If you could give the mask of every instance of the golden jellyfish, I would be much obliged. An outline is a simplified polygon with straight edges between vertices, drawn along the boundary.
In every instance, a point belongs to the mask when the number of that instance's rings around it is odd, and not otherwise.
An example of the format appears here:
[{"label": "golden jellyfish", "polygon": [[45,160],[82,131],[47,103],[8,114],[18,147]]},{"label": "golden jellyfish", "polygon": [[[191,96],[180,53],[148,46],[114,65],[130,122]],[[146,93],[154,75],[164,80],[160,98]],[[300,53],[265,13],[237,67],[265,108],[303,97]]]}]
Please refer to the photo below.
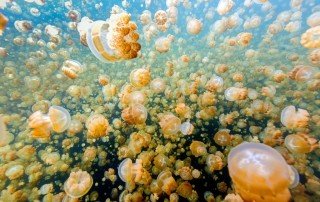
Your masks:
[{"label": "golden jellyfish", "polygon": [[132,104],[128,107],[124,109],[123,110],[121,114],[122,119],[126,122],[131,125],[137,125],[144,124],[147,118],[147,109],[142,105],[137,103],[133,103],[135,104]]},{"label": "golden jellyfish", "polygon": [[311,51],[309,55],[309,60],[312,64],[320,66],[320,49],[315,49]]},{"label": "golden jellyfish", "polygon": [[130,136],[130,138],[128,146],[129,150],[134,154],[132,155],[136,155],[142,152],[142,148],[147,148],[151,141],[151,136],[148,134],[136,133],[132,133]]},{"label": "golden jellyfish", "polygon": [[315,12],[308,17],[307,20],[307,24],[311,27],[315,27],[320,25],[320,11],[316,11],[318,12]]},{"label": "golden jellyfish", "polygon": [[5,173],[6,176],[11,180],[17,179],[23,176],[24,172],[24,167],[22,165],[18,164],[14,164],[10,166],[9,166]]},{"label": "golden jellyfish", "polygon": [[[122,60],[126,60],[136,58],[142,46],[138,43],[139,35],[136,31],[138,26],[131,20],[131,16],[126,12],[119,7],[115,5],[112,9],[110,18],[106,21],[96,21],[91,24],[89,20],[84,20],[83,27],[79,32],[81,37],[82,32],[82,37],[86,37],[86,42],[94,56],[103,62],[114,62]],[[87,29],[86,34],[83,34],[83,30]]]},{"label": "golden jellyfish", "polygon": [[157,25],[160,26],[164,26],[167,22],[168,19],[166,11],[162,10],[158,10],[155,14],[154,16],[154,20]]},{"label": "golden jellyfish", "polygon": [[157,184],[161,189],[164,192],[168,195],[169,195],[174,191],[175,191],[178,186],[177,182],[175,180],[172,176],[172,174],[171,172],[166,170],[167,171],[163,171],[158,175],[157,180]]},{"label": "golden jellyfish", "polygon": [[120,178],[123,182],[126,182],[126,185],[130,187],[134,186],[135,183],[140,182],[143,176],[143,173],[142,160],[139,159],[138,158],[134,164],[130,158],[126,158],[119,164],[118,169],[118,174]]},{"label": "golden jellyfish", "polygon": [[217,11],[219,15],[224,15],[228,13],[232,8],[234,6],[234,2],[231,0],[220,0],[217,7]]},{"label": "golden jellyfish", "polygon": [[93,180],[91,176],[88,172],[80,170],[78,171],[74,172],[71,172],[69,178],[65,181],[64,186],[64,190],[69,197],[74,198],[79,198],[83,196],[89,191],[93,184]]},{"label": "golden jellyfish", "polygon": [[309,28],[306,32],[301,35],[301,39],[300,41],[301,45],[305,47],[306,48],[311,49],[316,48],[320,48],[320,36],[319,38],[320,32],[320,26],[314,26],[316,27]]},{"label": "golden jellyfish", "polygon": [[251,41],[253,37],[252,33],[244,32],[241,33],[237,35],[238,44],[242,46],[248,46]]},{"label": "golden jellyfish", "polygon": [[259,202],[266,201],[270,202],[283,201],[289,201],[290,197],[289,187],[292,182],[290,174],[290,168],[283,157],[273,148],[260,143],[251,143],[245,142],[232,149],[228,156],[228,170],[236,191],[240,195],[244,201],[255,201]]},{"label": "golden jellyfish", "polygon": [[0,36],[2,36],[3,32],[5,29],[8,22],[8,18],[1,13],[0,14]]},{"label": "golden jellyfish", "polygon": [[193,193],[193,188],[191,184],[189,182],[185,181],[183,182],[178,186],[176,191],[178,194],[180,196],[187,199],[191,198],[191,197]]},{"label": "golden jellyfish", "polygon": [[165,37],[161,37],[156,40],[155,43],[155,49],[160,53],[164,53],[169,51],[171,46],[172,41],[173,43],[174,37],[174,36],[169,34],[169,35]]},{"label": "golden jellyfish", "polygon": [[69,113],[65,108],[58,106],[52,106],[49,108],[49,112],[48,115],[50,119],[53,131],[58,132],[56,133],[61,133],[67,130],[68,129],[71,122],[71,117]]},{"label": "golden jellyfish", "polygon": [[182,118],[191,118],[191,108],[184,103],[178,103],[176,106],[175,111],[181,119]]},{"label": "golden jellyfish", "polygon": [[127,99],[128,104],[137,104],[135,103],[139,104],[144,105],[147,103],[147,97],[145,93],[141,91],[134,91],[132,92],[128,95],[128,101]]},{"label": "golden jellyfish", "polygon": [[102,92],[105,100],[108,101],[112,100],[116,94],[117,92],[117,86],[113,84],[110,83],[102,87]]},{"label": "golden jellyfish", "polygon": [[199,141],[192,141],[192,143],[190,145],[190,150],[192,154],[196,157],[207,155],[207,151],[206,146],[203,142]]},{"label": "golden jellyfish", "polygon": [[143,87],[149,84],[151,79],[151,75],[150,68],[138,68],[140,69],[136,69],[132,71],[131,70],[130,77],[130,82],[133,86],[138,87]]},{"label": "golden jellyfish", "polygon": [[75,134],[79,133],[83,130],[83,126],[81,122],[81,121],[74,119],[75,120],[71,120],[68,130],[68,134],[71,136],[75,135]]},{"label": "golden jellyfish", "polygon": [[86,122],[86,127],[88,131],[87,134],[87,138],[92,139],[103,137],[107,135],[110,129],[108,120],[102,115],[100,114],[94,114],[89,117]]},{"label": "golden jellyfish", "polygon": [[231,134],[230,136],[230,131],[227,129],[223,129],[221,130],[220,130],[215,134],[213,140],[214,138],[215,143],[219,145],[220,146],[225,146],[230,145],[232,138]]},{"label": "golden jellyfish", "polygon": [[191,135],[194,131],[194,127],[190,122],[189,120],[181,124],[180,129],[181,133],[184,135]]},{"label": "golden jellyfish", "polygon": [[110,77],[107,75],[99,75],[98,80],[99,84],[102,86],[108,85],[110,82]]},{"label": "golden jellyfish", "polygon": [[316,139],[308,136],[307,134],[299,133],[298,134],[294,134],[286,136],[284,142],[285,145],[288,150],[293,153],[298,154],[304,154],[312,152],[315,149],[319,147],[319,146]]},{"label": "golden jellyfish", "polygon": [[187,26],[186,28],[188,33],[192,35],[196,35],[200,33],[202,29],[202,25],[203,26],[201,21],[195,18],[193,18],[188,20],[187,21]]},{"label": "golden jellyfish", "polygon": [[218,76],[214,76],[208,80],[205,86],[206,90],[211,91],[209,92],[214,92],[218,91],[222,89],[224,83],[223,78],[222,78]]},{"label": "golden jellyfish", "polygon": [[150,88],[152,91],[152,92],[157,94],[162,93],[165,91],[166,87],[166,83],[164,79],[160,78],[156,78],[152,80],[150,84]]},{"label": "golden jellyfish", "polygon": [[71,79],[73,79],[77,78],[79,73],[81,73],[83,69],[81,64],[78,61],[74,60],[66,60],[63,64],[62,68],[61,69],[64,74]]},{"label": "golden jellyfish", "polygon": [[206,159],[206,165],[208,169],[209,172],[211,173],[217,170],[221,170],[223,167],[224,166],[223,161],[221,157],[222,156],[211,154],[209,154]]},{"label": "golden jellyfish", "polygon": [[29,117],[28,122],[28,127],[32,129],[31,134],[32,137],[37,138],[48,138],[50,135],[51,123],[50,118],[46,115],[39,111],[36,111]]},{"label": "golden jellyfish", "polygon": [[140,16],[140,18],[139,18],[142,25],[147,25],[152,21],[151,12],[147,10],[144,10]]},{"label": "golden jellyfish", "polygon": [[242,100],[246,99],[248,93],[247,89],[243,88],[235,87],[230,87],[226,89],[224,93],[226,100],[231,101],[235,101]]},{"label": "golden jellyfish", "polygon": [[310,120],[308,111],[303,109],[297,108],[297,111],[295,107],[291,105],[284,108],[281,113],[281,123],[285,126],[290,129],[299,128],[304,128],[308,126],[309,118]]},{"label": "golden jellyfish", "polygon": [[177,117],[171,113],[166,113],[161,115],[160,116],[160,120],[159,124],[161,128],[162,132],[163,133],[165,137],[169,137],[172,135],[173,135],[177,134],[180,129],[181,124],[181,120]]},{"label": "golden jellyfish", "polygon": [[309,80],[312,79],[312,78],[314,74],[313,68],[308,66],[300,65],[298,65],[294,67],[294,69],[289,72],[289,78],[299,82],[304,82]]}]

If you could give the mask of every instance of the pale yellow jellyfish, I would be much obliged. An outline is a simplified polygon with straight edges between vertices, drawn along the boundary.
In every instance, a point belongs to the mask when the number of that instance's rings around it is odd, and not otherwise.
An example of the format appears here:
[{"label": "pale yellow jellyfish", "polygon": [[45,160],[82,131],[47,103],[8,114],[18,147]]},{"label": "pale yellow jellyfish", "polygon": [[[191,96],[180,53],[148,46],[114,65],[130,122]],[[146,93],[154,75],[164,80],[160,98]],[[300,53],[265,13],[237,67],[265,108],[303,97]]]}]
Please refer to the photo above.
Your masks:
[{"label": "pale yellow jellyfish", "polygon": [[31,134],[32,137],[37,138],[49,138],[50,136],[51,122],[49,117],[45,115],[41,112],[40,111],[36,111],[30,116],[28,122],[29,128],[31,128],[32,129]]},{"label": "pale yellow jellyfish", "polygon": [[231,10],[235,3],[231,0],[220,0],[217,7],[217,11],[219,15],[224,15],[226,14]]},{"label": "pale yellow jellyfish", "polygon": [[137,103],[133,103],[135,104],[132,104],[128,107],[124,109],[123,110],[121,114],[122,119],[128,123],[129,124],[135,125],[144,124],[147,118],[147,112],[146,108],[142,105]]},{"label": "pale yellow jellyfish", "polygon": [[234,184],[236,192],[246,201],[289,201],[290,197],[289,187],[293,181],[290,169],[283,157],[275,150],[273,148],[260,143],[249,143],[245,142],[232,149],[228,156],[228,167],[230,176]]},{"label": "pale yellow jellyfish", "polygon": [[130,81],[133,86],[138,87],[143,87],[149,84],[151,79],[151,75],[150,70],[149,68],[140,68],[133,70],[130,74]]},{"label": "pale yellow jellyfish", "polygon": [[86,126],[88,130],[87,134],[87,138],[92,139],[103,137],[107,135],[110,129],[108,120],[102,115],[100,114],[95,114],[91,116],[90,116],[86,122]]},{"label": "pale yellow jellyfish", "polygon": [[314,48],[320,48],[320,36],[319,38],[320,32],[320,26],[316,26],[309,29],[304,33],[302,34],[300,42],[303,47],[311,49]]},{"label": "pale yellow jellyfish", "polygon": [[187,26],[186,28],[188,33],[194,35],[196,35],[200,33],[202,29],[202,25],[203,26],[201,21],[195,18],[191,18],[193,19],[189,19],[187,22]]},{"label": "pale yellow jellyfish", "polygon": [[157,180],[157,184],[161,189],[164,192],[168,195],[169,195],[178,187],[177,183],[173,177],[172,178],[172,173],[169,171],[163,171],[158,175]]},{"label": "pale yellow jellyfish", "polygon": [[314,71],[312,67],[303,65],[298,65],[294,67],[294,69],[289,72],[289,78],[290,78],[296,81],[300,82],[304,82],[310,80],[314,75]]},{"label": "pale yellow jellyfish", "polygon": [[217,170],[221,170],[223,167],[224,166],[222,158],[219,155],[209,154],[206,159],[206,165],[208,169],[208,171],[212,173],[213,171]]},{"label": "pale yellow jellyfish", "polygon": [[53,131],[59,133],[63,132],[68,129],[69,125],[70,125],[71,119],[69,112],[64,108],[59,106],[52,106],[49,109],[49,111],[48,115],[50,119],[52,126]]},{"label": "pale yellow jellyfish", "polygon": [[0,36],[2,36],[3,32],[5,29],[8,22],[8,18],[6,17],[2,14],[0,14]]},{"label": "pale yellow jellyfish", "polygon": [[7,131],[6,126],[1,115],[0,116],[0,135],[1,133],[0,138],[0,147],[2,147],[7,145],[11,143],[14,139],[14,138],[13,134],[12,134]]},{"label": "pale yellow jellyfish", "polygon": [[24,172],[24,168],[23,165],[18,164],[14,164],[10,166],[9,166],[5,173],[6,176],[11,180],[17,179],[23,176]]},{"label": "pale yellow jellyfish", "polygon": [[284,108],[281,113],[281,123],[285,126],[290,129],[299,128],[304,128],[308,126],[309,116],[309,115],[308,111],[299,108],[296,110],[297,109],[293,106],[291,105]]},{"label": "pale yellow jellyfish", "polygon": [[213,140],[214,138],[215,143],[219,145],[220,146],[225,146],[230,145],[232,138],[231,134],[230,136],[230,131],[227,129],[222,129],[220,130],[215,134]]},{"label": "pale yellow jellyfish", "polygon": [[248,93],[247,90],[248,89],[236,87],[230,87],[226,89],[224,93],[225,94],[225,98],[229,101],[234,101],[246,99]]},{"label": "pale yellow jellyfish", "polygon": [[203,142],[199,141],[192,141],[192,143],[191,143],[189,148],[190,148],[191,153],[196,157],[207,155],[207,151],[206,146]]},{"label": "pale yellow jellyfish", "polygon": [[77,75],[83,71],[83,67],[82,66],[78,61],[74,60],[66,60],[63,65],[61,69],[64,74],[71,79],[75,79],[79,76]]},{"label": "pale yellow jellyfish", "polygon": [[307,24],[311,27],[315,27],[320,25],[320,11],[316,11],[318,12],[315,12],[308,17],[307,20]]},{"label": "pale yellow jellyfish", "polygon": [[93,183],[93,180],[91,176],[88,172],[80,170],[79,171],[73,172],[71,172],[69,178],[65,181],[64,186],[64,190],[67,194],[69,196],[72,198],[79,198],[85,195],[90,189]]},{"label": "pale yellow jellyfish", "polygon": [[154,94],[155,93],[158,94],[164,92],[166,87],[166,83],[164,79],[160,78],[156,78],[152,80],[150,84],[150,88]]},{"label": "pale yellow jellyfish", "polygon": [[297,133],[299,134],[294,134],[286,136],[284,142],[287,149],[293,153],[302,154],[309,153],[320,146],[317,144],[317,140],[315,138],[309,137],[309,135],[301,133]]},{"label": "pale yellow jellyfish", "polygon": [[159,123],[162,130],[162,133],[166,136],[164,137],[169,137],[178,133],[179,129],[180,129],[181,121],[178,117],[175,116],[171,113],[167,113],[160,116],[160,121]]}]

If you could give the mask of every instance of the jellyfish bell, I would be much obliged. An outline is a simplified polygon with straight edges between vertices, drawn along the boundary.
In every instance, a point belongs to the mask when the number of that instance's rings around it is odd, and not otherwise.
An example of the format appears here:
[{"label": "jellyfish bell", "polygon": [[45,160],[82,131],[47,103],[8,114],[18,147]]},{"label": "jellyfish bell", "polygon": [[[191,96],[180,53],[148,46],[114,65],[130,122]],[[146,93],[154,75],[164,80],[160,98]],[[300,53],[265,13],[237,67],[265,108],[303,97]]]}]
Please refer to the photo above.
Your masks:
[{"label": "jellyfish bell", "polygon": [[46,115],[44,114],[40,111],[36,111],[29,117],[28,122],[28,127],[32,129],[31,134],[32,137],[37,138],[46,138],[50,137],[50,130],[52,126],[51,123],[50,118]]},{"label": "jellyfish bell", "polygon": [[204,156],[207,155],[207,151],[206,146],[203,142],[199,141],[192,141],[192,143],[191,143],[189,148],[190,148],[191,153],[196,157]]},{"label": "jellyfish bell", "polygon": [[172,173],[169,171],[163,171],[158,175],[157,180],[157,184],[161,189],[164,192],[168,195],[170,195],[178,186],[177,182],[175,180],[172,176]]},{"label": "jellyfish bell", "polygon": [[225,97],[228,101],[234,101],[246,99],[247,95],[247,90],[243,88],[234,87],[230,87],[226,89],[224,93]]},{"label": "jellyfish bell", "polygon": [[177,117],[171,113],[166,113],[160,116],[160,120],[159,124],[162,130],[162,133],[166,136],[164,137],[168,136],[177,134],[177,133],[180,129],[181,124],[181,120]]},{"label": "jellyfish bell", "polygon": [[194,126],[191,124],[189,120],[185,122],[180,125],[180,130],[183,135],[190,135],[192,134],[194,130]]},{"label": "jellyfish bell", "polygon": [[72,79],[74,79],[78,77],[78,74],[82,72],[83,70],[83,66],[80,64],[81,63],[75,60],[69,60],[71,59],[67,60],[63,63],[63,65],[61,69],[64,74],[68,77]]},{"label": "jellyfish bell", "polygon": [[11,180],[17,179],[23,176],[24,172],[24,166],[19,164],[15,164],[11,165],[5,172],[5,175]]},{"label": "jellyfish bell", "polygon": [[304,128],[308,126],[309,119],[309,115],[308,111],[303,109],[297,108],[297,111],[296,108],[293,106],[291,105],[284,108],[281,113],[281,123],[285,126],[290,129],[299,128]]},{"label": "jellyfish bell", "polygon": [[236,191],[245,201],[289,201],[291,196],[288,188],[291,183],[290,175],[287,163],[281,155],[273,148],[260,143],[251,143],[245,142],[232,149],[228,156],[228,170]]},{"label": "jellyfish bell", "polygon": [[89,117],[86,122],[86,128],[88,129],[87,136],[88,139],[93,139],[103,137],[107,135],[110,129],[108,120],[102,115],[100,114],[94,114]]},{"label": "jellyfish bell", "polygon": [[1,13],[0,16],[0,35],[1,37],[3,33],[6,28],[8,21],[9,21],[8,18]]},{"label": "jellyfish bell", "polygon": [[130,82],[133,86],[138,87],[143,87],[149,84],[151,79],[151,75],[150,70],[149,68],[138,68],[140,69],[136,69],[132,71],[131,70],[130,77]]},{"label": "jellyfish bell", "polygon": [[71,121],[71,117],[69,113],[65,108],[58,106],[52,106],[49,108],[49,112],[48,115],[50,119],[52,126],[53,131],[58,132],[56,133],[61,133],[67,130],[70,125]]},{"label": "jellyfish bell", "polygon": [[308,17],[307,20],[307,24],[311,27],[315,27],[320,25],[320,11],[316,11],[318,12],[315,12]]},{"label": "jellyfish bell", "polygon": [[232,8],[235,4],[232,0],[220,0],[217,7],[217,11],[219,15],[224,15],[228,13]]},{"label": "jellyfish bell", "polygon": [[225,146],[230,145],[232,138],[231,134],[230,136],[230,131],[227,129],[223,129],[221,130],[220,130],[214,135],[214,139],[215,143],[219,145],[220,146]]},{"label": "jellyfish bell", "polygon": [[80,170],[79,171],[73,172],[71,172],[69,178],[65,181],[64,186],[64,190],[67,194],[69,196],[72,198],[79,198],[83,196],[89,191],[92,186],[93,182],[93,180],[91,176],[88,172]]},{"label": "jellyfish bell", "polygon": [[144,124],[147,118],[147,109],[142,105],[137,103],[133,103],[135,104],[132,104],[128,107],[123,110],[121,114],[122,119],[126,122],[131,125],[137,125]]},{"label": "jellyfish bell", "polygon": [[317,26],[310,28],[305,32],[301,35],[301,39],[300,41],[301,45],[305,47],[306,48],[311,49],[316,48],[320,48],[320,36],[319,38],[320,32],[320,25],[318,26]]},{"label": "jellyfish bell", "polygon": [[160,53],[164,53],[169,51],[171,46],[171,44],[174,38],[173,35],[169,35],[166,37],[162,37],[158,38],[155,42],[155,49]]},{"label": "jellyfish bell", "polygon": [[160,78],[157,78],[153,79],[150,83],[150,88],[152,91],[152,92],[157,94],[162,93],[165,91],[166,87],[166,83],[164,79]]},{"label": "jellyfish bell", "polygon": [[291,152],[297,154],[304,154],[309,153],[320,146],[317,144],[317,140],[314,138],[309,137],[307,134],[299,133],[297,134],[292,134],[285,137],[284,143],[287,149]]},{"label": "jellyfish bell", "polygon": [[189,19],[187,22],[187,26],[186,28],[188,33],[194,35],[195,35],[199,34],[202,29],[202,22],[199,20],[195,18],[191,18],[193,19]]},{"label": "jellyfish bell", "polygon": [[290,78],[296,81],[300,82],[304,82],[309,80],[313,78],[314,74],[314,69],[312,67],[303,65],[298,65],[294,67],[294,69],[289,72],[289,78]]}]

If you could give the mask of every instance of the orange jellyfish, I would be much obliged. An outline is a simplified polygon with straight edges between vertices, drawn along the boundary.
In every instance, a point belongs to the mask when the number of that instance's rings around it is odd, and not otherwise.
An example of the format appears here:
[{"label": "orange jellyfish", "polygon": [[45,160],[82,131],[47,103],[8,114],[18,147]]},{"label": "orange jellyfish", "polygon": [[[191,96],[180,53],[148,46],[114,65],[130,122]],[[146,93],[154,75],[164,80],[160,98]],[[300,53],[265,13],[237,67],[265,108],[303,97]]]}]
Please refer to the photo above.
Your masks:
[{"label": "orange jellyfish", "polygon": [[69,177],[64,184],[64,190],[67,194],[69,196],[72,198],[79,198],[83,196],[89,191],[92,186],[93,182],[93,180],[91,176],[88,172],[80,170],[79,171],[73,172],[71,172]]},{"label": "orange jellyfish", "polygon": [[289,73],[289,78],[299,82],[305,82],[311,79],[312,79],[314,72],[313,73],[313,68],[308,66],[300,65],[298,65],[294,67],[294,69],[290,72]]},{"label": "orange jellyfish", "polygon": [[141,68],[133,70],[130,74],[130,81],[133,86],[138,87],[143,87],[149,84],[151,79],[151,77],[150,68]]},{"label": "orange jellyfish", "polygon": [[160,121],[159,123],[163,133],[165,137],[170,137],[170,135],[173,135],[177,134],[180,129],[181,124],[181,120],[177,117],[171,113],[166,113],[160,116]]},{"label": "orange jellyfish", "polygon": [[308,111],[299,108],[296,110],[297,109],[293,106],[291,105],[284,108],[281,113],[281,123],[285,126],[290,129],[299,128],[304,128],[308,126],[309,116],[309,115]]},{"label": "orange jellyfish", "polygon": [[220,130],[214,135],[214,139],[215,143],[219,145],[220,146],[226,146],[230,144],[231,142],[232,136],[231,138],[230,131],[227,129],[223,129],[221,130]]},{"label": "orange jellyfish", "polygon": [[244,88],[232,87],[230,87],[226,89],[224,93],[225,94],[225,98],[229,101],[233,101],[242,100],[246,99],[248,93],[246,89]]},{"label": "orange jellyfish", "polygon": [[186,28],[188,33],[194,35],[195,35],[199,34],[202,28],[202,22],[200,20],[193,18],[191,19],[189,19],[187,23],[187,27]]},{"label": "orange jellyfish", "polygon": [[78,77],[78,73],[81,73],[83,69],[81,64],[77,61],[73,60],[66,60],[63,65],[61,69],[64,74],[71,79],[74,79]]},{"label": "orange jellyfish", "polygon": [[138,158],[134,164],[130,158],[127,158],[123,160],[118,167],[118,174],[121,180],[127,183],[126,184],[126,185],[129,189],[134,187],[136,183],[141,181],[143,174],[142,160]]},{"label": "orange jellyfish", "polygon": [[175,180],[172,176],[172,173],[169,171],[163,171],[158,175],[157,180],[157,184],[161,189],[164,192],[168,195],[170,195],[178,186],[177,182]]},{"label": "orange jellyfish", "polygon": [[319,36],[320,32],[320,26],[316,26],[309,29],[304,33],[302,34],[300,42],[303,47],[311,49],[316,48],[320,48],[320,40]]},{"label": "orange jellyfish", "polygon": [[307,134],[299,133],[298,134],[294,134],[286,136],[284,142],[286,147],[290,152],[298,154],[304,154],[309,153],[315,149],[319,147],[319,146],[316,139],[308,136]]},{"label": "orange jellyfish", "polygon": [[281,154],[271,147],[260,143],[251,143],[245,142],[232,149],[228,156],[228,170],[236,191],[240,195],[244,201],[268,202],[289,201],[290,197],[289,186],[291,185],[292,181],[290,174],[290,168]]},{"label": "orange jellyfish", "polygon": [[4,16],[4,15],[0,13],[0,36],[2,36],[3,32],[5,29],[8,22],[8,18]]},{"label": "orange jellyfish", "polygon": [[190,145],[190,149],[192,154],[196,157],[207,155],[207,151],[206,146],[203,142],[199,141],[192,141],[192,143]]},{"label": "orange jellyfish", "polygon": [[65,108],[58,106],[51,106],[49,109],[49,113],[48,113],[52,126],[53,131],[58,132],[56,133],[61,133],[68,129],[71,122],[71,118],[69,113]]},{"label": "orange jellyfish", "polygon": [[32,137],[37,138],[49,138],[50,136],[51,123],[50,118],[46,115],[39,111],[36,111],[29,117],[28,122],[28,127],[32,129],[31,134]]},{"label": "orange jellyfish", "polygon": [[156,78],[152,80],[150,84],[150,89],[151,87],[152,92],[157,94],[162,93],[164,92],[166,87],[166,83],[164,79],[160,78]]},{"label": "orange jellyfish", "polygon": [[109,127],[109,123],[108,121],[103,115],[99,114],[95,114],[91,116],[90,116],[86,122],[86,126],[88,130],[87,134],[87,138],[92,139],[103,137],[107,135],[110,128]]},{"label": "orange jellyfish", "polygon": [[147,118],[147,109],[142,105],[137,103],[133,103],[135,104],[132,104],[128,107],[124,109],[123,110],[121,116],[123,120],[127,122],[127,123],[131,125],[135,125],[144,124]]}]

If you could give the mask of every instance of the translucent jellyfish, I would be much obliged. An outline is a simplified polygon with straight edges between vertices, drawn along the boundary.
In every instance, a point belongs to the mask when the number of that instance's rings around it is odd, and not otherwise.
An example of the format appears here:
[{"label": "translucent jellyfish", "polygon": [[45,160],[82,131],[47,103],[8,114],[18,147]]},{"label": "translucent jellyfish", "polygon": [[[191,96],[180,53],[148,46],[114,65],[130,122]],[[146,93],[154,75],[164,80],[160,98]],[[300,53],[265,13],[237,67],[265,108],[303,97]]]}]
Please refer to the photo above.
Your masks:
[{"label": "translucent jellyfish", "polygon": [[6,17],[2,14],[0,14],[0,36],[2,36],[3,32],[5,29],[8,22],[8,18]]},{"label": "translucent jellyfish", "polygon": [[194,131],[194,127],[190,122],[189,120],[185,122],[180,125],[180,130],[183,135],[191,135]]},{"label": "translucent jellyfish", "polygon": [[308,126],[309,116],[309,115],[308,111],[299,108],[296,110],[297,109],[293,106],[291,105],[284,108],[281,113],[281,123],[285,126],[290,129],[299,128],[304,128]]},{"label": "translucent jellyfish", "polygon": [[27,32],[31,30],[33,27],[31,21],[22,20],[22,21],[17,20],[17,21],[14,22],[14,25],[15,27],[18,31],[24,33],[22,32]]},{"label": "translucent jellyfish", "polygon": [[228,166],[229,174],[233,182],[236,192],[246,201],[289,201],[290,197],[290,193],[288,189],[292,181],[290,177],[289,168],[284,158],[273,148],[260,143],[249,143],[245,142],[232,149],[228,156]]},{"label": "translucent jellyfish", "polygon": [[231,0],[220,0],[217,7],[217,11],[219,15],[224,15],[228,13],[232,8],[234,6],[234,2]]},{"label": "translucent jellyfish", "polygon": [[162,130],[162,132],[165,136],[170,137],[170,135],[174,135],[177,134],[180,129],[181,124],[181,120],[177,117],[171,113],[166,113],[160,116],[160,120],[159,124]]},{"label": "translucent jellyfish", "polygon": [[164,192],[168,195],[170,195],[178,186],[177,182],[175,180],[172,176],[172,173],[169,171],[163,171],[158,175],[157,180],[157,184],[161,189]]},{"label": "translucent jellyfish", "polygon": [[151,75],[150,70],[149,68],[140,68],[133,70],[130,74],[130,81],[133,86],[138,87],[143,87],[149,84],[151,79]]},{"label": "translucent jellyfish", "polygon": [[246,99],[247,95],[247,90],[243,88],[234,87],[230,87],[226,89],[224,93],[225,97],[228,101],[234,101]]},{"label": "translucent jellyfish", "polygon": [[302,65],[298,65],[294,67],[294,69],[289,72],[289,78],[290,78],[296,81],[301,82],[305,82],[311,79],[313,79],[312,78],[314,74],[313,68],[309,66]]},{"label": "translucent jellyfish", "polygon": [[191,184],[189,182],[185,181],[186,182],[183,182],[178,186],[176,191],[178,194],[180,196],[187,199],[191,198],[193,193],[193,188]]},{"label": "translucent jellyfish", "polygon": [[320,25],[320,11],[319,11],[317,12],[316,12],[310,15],[307,19],[307,24],[311,27],[315,27]]},{"label": "translucent jellyfish", "polygon": [[222,156],[211,154],[209,154],[206,159],[206,165],[208,169],[208,171],[212,173],[213,172],[217,170],[221,170],[223,167],[224,166],[223,161],[221,157]]},{"label": "translucent jellyfish", "polygon": [[238,44],[242,46],[248,46],[251,41],[253,37],[254,36],[250,33],[246,32],[241,32],[243,33],[239,33],[237,36]]},{"label": "translucent jellyfish", "polygon": [[285,27],[284,29],[288,32],[292,33],[293,32],[297,32],[301,27],[301,22],[299,21],[292,21],[294,22],[289,22]]},{"label": "translucent jellyfish", "polygon": [[90,189],[93,183],[93,180],[91,176],[88,172],[80,170],[79,171],[73,172],[71,172],[69,178],[65,181],[64,186],[64,190],[67,194],[69,196],[72,198],[79,198],[85,195]]},{"label": "translucent jellyfish", "polygon": [[155,14],[154,16],[154,20],[157,25],[160,26],[164,26],[167,22],[167,15],[166,11],[162,10],[158,10]]},{"label": "translucent jellyfish", "polygon": [[223,129],[221,130],[220,130],[214,135],[214,139],[215,143],[219,145],[220,146],[226,146],[230,144],[231,142],[232,136],[231,138],[230,131],[227,129]]},{"label": "translucent jellyfish", "polygon": [[158,38],[155,42],[155,48],[158,52],[162,53],[167,52],[170,50],[171,44],[174,39],[174,36],[173,35],[169,35],[166,37],[162,37]]},{"label": "translucent jellyfish", "polygon": [[140,16],[140,21],[143,25],[147,25],[148,24],[152,21],[151,12],[147,10],[144,10]]},{"label": "translucent jellyfish", "polygon": [[78,61],[74,60],[66,60],[63,64],[62,68],[61,69],[64,74],[68,77],[72,79],[74,79],[78,77],[78,73],[81,73],[83,70],[82,66]]},{"label": "translucent jellyfish", "polygon": [[46,138],[50,137],[51,122],[49,117],[41,112],[40,111],[36,111],[30,116],[28,122],[29,128],[31,128],[32,129],[31,134],[32,137],[37,138]]},{"label": "translucent jellyfish", "polygon": [[304,154],[309,153],[315,149],[319,147],[319,146],[316,139],[308,136],[307,134],[299,133],[298,134],[294,134],[286,136],[284,142],[287,149],[293,153],[300,154]]},{"label": "translucent jellyfish", "polygon": [[24,167],[22,165],[18,164],[14,164],[12,165],[6,170],[5,175],[11,180],[17,179],[23,176],[24,172]]},{"label": "translucent jellyfish", "polygon": [[147,118],[147,109],[142,105],[137,103],[133,103],[135,104],[132,104],[128,107],[124,109],[123,110],[121,114],[122,119],[128,123],[128,124],[137,125],[144,124]]},{"label": "translucent jellyfish", "polygon": [[69,126],[71,121],[71,117],[69,113],[65,108],[58,106],[51,106],[49,109],[49,113],[48,113],[52,126],[53,131],[58,132],[56,133],[61,133],[68,129]]},{"label": "translucent jellyfish", "polygon": [[303,47],[311,49],[314,48],[320,48],[320,36],[319,38],[320,32],[320,26],[316,26],[309,29],[304,33],[302,34],[300,42]]},{"label": "translucent jellyfish", "polygon": [[87,138],[92,139],[103,137],[107,135],[109,131],[109,123],[108,121],[103,115],[99,114],[94,114],[87,119],[86,123],[86,127],[88,130],[87,134]]},{"label": "translucent jellyfish", "polygon": [[195,35],[199,34],[202,29],[202,25],[203,26],[201,21],[195,18],[192,18],[187,21],[187,26],[186,28],[188,33],[194,35]]},{"label": "translucent jellyfish", "polygon": [[203,142],[199,141],[192,141],[192,143],[190,145],[190,150],[192,154],[196,157],[203,156],[207,154],[207,151],[206,146]]},{"label": "translucent jellyfish", "polygon": [[165,91],[166,87],[166,83],[164,79],[160,78],[156,78],[152,80],[150,84],[150,88],[152,91],[152,92],[157,94],[162,93]]}]

